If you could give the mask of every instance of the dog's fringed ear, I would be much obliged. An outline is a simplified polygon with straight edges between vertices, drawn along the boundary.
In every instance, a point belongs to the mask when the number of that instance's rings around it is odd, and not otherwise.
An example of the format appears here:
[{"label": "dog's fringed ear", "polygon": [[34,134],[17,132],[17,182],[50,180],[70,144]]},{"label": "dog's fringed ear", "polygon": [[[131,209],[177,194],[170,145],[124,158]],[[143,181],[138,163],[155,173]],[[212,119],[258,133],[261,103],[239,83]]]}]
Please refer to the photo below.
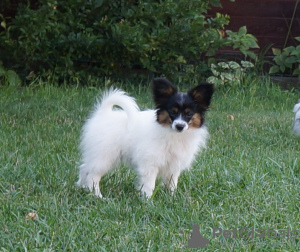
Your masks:
[{"label": "dog's fringed ear", "polygon": [[199,105],[201,109],[206,110],[208,109],[211,101],[212,96],[214,92],[214,85],[210,83],[202,83],[197,86],[189,91],[188,90],[188,95]]},{"label": "dog's fringed ear", "polygon": [[156,105],[159,106],[165,103],[168,98],[176,93],[177,93],[177,88],[169,81],[165,78],[155,78],[153,81],[152,86],[153,98]]}]

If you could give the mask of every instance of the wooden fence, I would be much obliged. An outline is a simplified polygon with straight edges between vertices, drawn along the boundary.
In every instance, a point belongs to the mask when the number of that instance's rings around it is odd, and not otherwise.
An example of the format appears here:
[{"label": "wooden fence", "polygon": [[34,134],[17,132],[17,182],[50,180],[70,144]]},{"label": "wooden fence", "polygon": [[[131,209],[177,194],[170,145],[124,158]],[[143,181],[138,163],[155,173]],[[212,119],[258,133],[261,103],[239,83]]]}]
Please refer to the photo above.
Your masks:
[{"label": "wooden fence", "polygon": [[[254,35],[257,39],[261,50],[270,46],[282,49],[287,46],[300,44],[293,38],[299,36],[300,36],[300,0],[236,0],[235,2],[231,2],[228,0],[221,0],[223,8],[213,8],[208,12],[208,16],[215,16],[216,12],[229,15],[231,20],[229,25],[224,28],[227,30],[238,31],[239,27],[246,26],[249,33]],[[234,52],[230,49],[224,49],[223,52]],[[273,54],[270,49],[267,54]]]}]

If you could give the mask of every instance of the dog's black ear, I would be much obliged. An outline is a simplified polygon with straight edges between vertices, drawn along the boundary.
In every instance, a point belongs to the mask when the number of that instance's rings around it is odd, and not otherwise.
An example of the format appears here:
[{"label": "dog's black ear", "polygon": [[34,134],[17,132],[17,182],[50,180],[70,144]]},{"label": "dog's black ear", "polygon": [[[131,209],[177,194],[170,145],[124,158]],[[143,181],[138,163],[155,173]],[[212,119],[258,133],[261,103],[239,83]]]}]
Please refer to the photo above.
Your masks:
[{"label": "dog's black ear", "polygon": [[207,110],[210,104],[212,96],[214,92],[214,85],[210,83],[202,83],[197,86],[189,91],[188,92],[187,94],[199,105],[201,109],[206,110]]},{"label": "dog's black ear", "polygon": [[169,81],[165,78],[155,78],[153,81],[152,86],[153,98],[156,105],[159,106],[165,103],[168,98],[176,93],[177,93],[177,88]]}]

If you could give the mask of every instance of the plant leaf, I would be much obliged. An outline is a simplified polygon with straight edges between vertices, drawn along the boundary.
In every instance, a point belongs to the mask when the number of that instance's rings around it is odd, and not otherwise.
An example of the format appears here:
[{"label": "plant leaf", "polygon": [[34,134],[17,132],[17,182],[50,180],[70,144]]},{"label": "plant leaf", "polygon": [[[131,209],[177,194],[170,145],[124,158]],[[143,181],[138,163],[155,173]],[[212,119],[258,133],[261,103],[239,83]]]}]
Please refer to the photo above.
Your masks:
[{"label": "plant leaf", "polygon": [[300,78],[300,64],[298,68],[297,68],[293,71],[293,75],[299,75]]},{"label": "plant leaf", "polygon": [[95,0],[94,5],[95,8],[98,8],[102,6],[104,1],[102,0]]},{"label": "plant leaf", "polygon": [[250,51],[248,51],[247,53],[247,57],[248,56],[252,59],[256,59],[257,57],[257,56],[254,52]]},{"label": "plant leaf", "polygon": [[241,36],[246,35],[247,31],[247,30],[246,26],[243,26],[239,28],[238,35]]},{"label": "plant leaf", "polygon": [[285,63],[290,64],[296,63],[297,61],[296,57],[288,57],[285,61]]},{"label": "plant leaf", "polygon": [[222,6],[220,2],[220,0],[210,0],[210,4],[215,7],[219,7],[222,8]]},{"label": "plant leaf", "polygon": [[3,65],[1,63],[3,62],[0,62],[0,76],[4,76],[6,72],[6,71]]},{"label": "plant leaf", "polygon": [[277,56],[281,54],[281,50],[277,48],[272,48],[272,50],[273,54]]},{"label": "plant leaf", "polygon": [[289,46],[291,47],[287,47],[283,49],[283,51],[289,53],[289,54],[296,50],[297,49],[293,46]]},{"label": "plant leaf", "polygon": [[1,27],[3,27],[6,31],[6,22],[4,21],[1,22]]},{"label": "plant leaf", "polygon": [[21,80],[20,78],[15,71],[11,70],[8,70],[6,74],[8,83],[11,86],[20,86],[21,84]]},{"label": "plant leaf", "polygon": [[269,75],[270,74],[278,73],[279,72],[279,68],[276,64],[275,66],[272,66],[269,71]]}]

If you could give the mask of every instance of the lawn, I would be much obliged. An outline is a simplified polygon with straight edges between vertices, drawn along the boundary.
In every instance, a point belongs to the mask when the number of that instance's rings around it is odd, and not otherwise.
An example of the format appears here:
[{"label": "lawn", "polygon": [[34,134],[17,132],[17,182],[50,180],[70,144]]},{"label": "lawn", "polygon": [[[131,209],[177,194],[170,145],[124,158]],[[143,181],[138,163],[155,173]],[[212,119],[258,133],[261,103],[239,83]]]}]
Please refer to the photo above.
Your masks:
[{"label": "lawn", "polygon": [[[199,251],[298,251],[300,247],[300,155],[300,139],[292,134],[293,107],[300,93],[289,91],[284,91],[275,85],[271,87],[267,80],[248,82],[244,87],[220,87],[216,89],[211,108],[207,115],[207,123],[210,133],[208,148],[199,155],[191,170],[180,175],[178,191],[172,196],[162,187],[158,187],[152,200],[147,201],[140,199],[134,187],[136,177],[133,171],[123,167],[108,175],[101,182],[102,193],[110,199],[104,201],[76,187],[77,169],[80,159],[78,147],[81,128],[99,94],[104,89],[87,87],[54,87],[49,84],[24,88],[0,87],[0,251],[171,251],[198,251],[185,246],[192,235],[192,225],[198,225],[200,233],[210,241],[205,248],[198,248]],[[135,97],[141,108],[152,108],[151,96],[147,83],[143,87],[138,83],[116,84]]]}]

